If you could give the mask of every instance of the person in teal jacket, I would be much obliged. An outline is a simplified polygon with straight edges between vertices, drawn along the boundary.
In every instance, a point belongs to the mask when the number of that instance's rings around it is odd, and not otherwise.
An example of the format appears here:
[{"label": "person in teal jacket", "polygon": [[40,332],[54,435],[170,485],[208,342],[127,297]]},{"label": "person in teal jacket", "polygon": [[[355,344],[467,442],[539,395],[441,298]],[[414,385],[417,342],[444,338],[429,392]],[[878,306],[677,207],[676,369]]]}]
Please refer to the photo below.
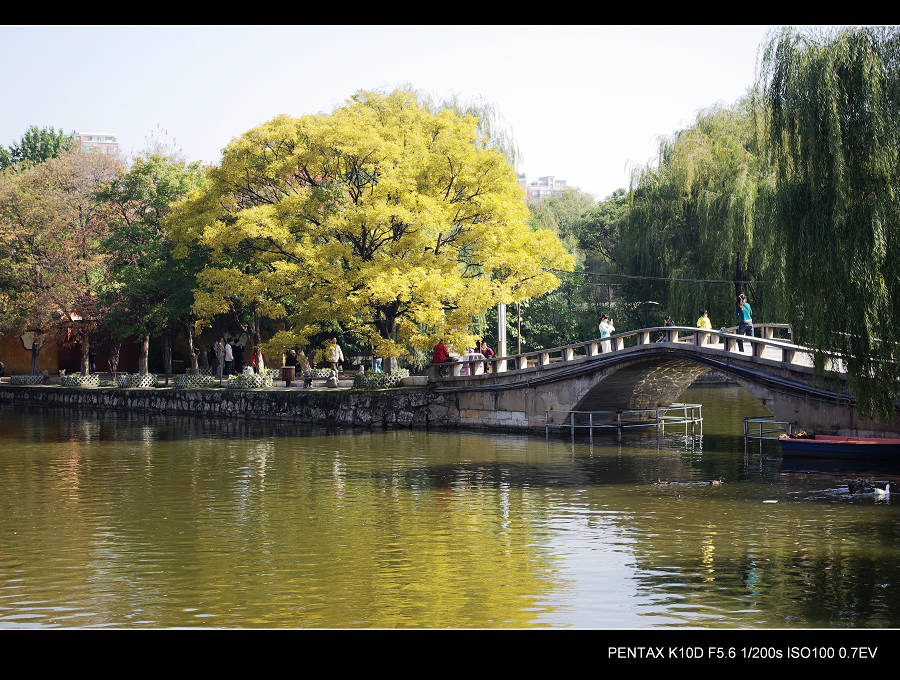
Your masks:
[{"label": "person in teal jacket", "polygon": [[[737,335],[747,335],[753,337],[754,333],[752,318],[752,310],[750,304],[748,303],[745,295],[742,292],[738,297],[735,311],[739,322],[737,330]],[[739,351],[744,352],[743,342],[738,340]]]}]

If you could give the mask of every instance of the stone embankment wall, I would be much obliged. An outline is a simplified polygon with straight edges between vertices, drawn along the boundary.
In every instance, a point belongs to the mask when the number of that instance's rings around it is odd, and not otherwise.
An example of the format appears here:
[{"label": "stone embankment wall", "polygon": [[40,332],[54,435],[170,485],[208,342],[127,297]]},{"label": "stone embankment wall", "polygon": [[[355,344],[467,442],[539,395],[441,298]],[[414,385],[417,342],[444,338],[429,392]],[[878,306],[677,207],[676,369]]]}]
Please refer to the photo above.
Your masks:
[{"label": "stone embankment wall", "polygon": [[0,390],[0,403],[32,404],[39,406],[168,414],[182,414],[288,421],[296,423],[323,424],[368,427],[401,427],[452,426],[458,424],[458,412],[451,399],[437,395],[425,388],[405,388],[372,391],[352,390],[315,391],[206,389],[184,390],[149,388],[143,389],[58,387],[54,386],[19,386],[1,385]]}]

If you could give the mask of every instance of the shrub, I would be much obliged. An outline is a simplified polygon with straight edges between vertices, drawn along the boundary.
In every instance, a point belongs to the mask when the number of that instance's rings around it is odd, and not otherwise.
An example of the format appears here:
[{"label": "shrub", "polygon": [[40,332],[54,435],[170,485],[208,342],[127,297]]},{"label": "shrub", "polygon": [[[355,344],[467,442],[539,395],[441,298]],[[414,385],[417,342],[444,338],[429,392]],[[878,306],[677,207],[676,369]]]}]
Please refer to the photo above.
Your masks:
[{"label": "shrub", "polygon": [[10,376],[10,385],[32,385],[43,384],[44,378],[43,374],[26,374],[24,375],[14,375]]},{"label": "shrub", "polygon": [[197,375],[191,374],[179,374],[174,376],[173,381],[174,388],[181,389],[207,387],[218,385],[218,381],[214,376],[201,373]]},{"label": "shrub", "polygon": [[139,374],[124,374],[122,375],[117,375],[115,379],[116,385],[119,387],[155,387],[157,383],[156,375],[152,374],[143,375]]},{"label": "shrub", "polygon": [[273,386],[273,381],[271,377],[258,374],[245,375],[241,374],[230,377],[228,381],[226,387],[234,389],[249,389],[267,387]]},{"label": "shrub", "polygon": [[409,369],[399,369],[393,373],[359,372],[354,378],[354,387],[365,389],[378,389],[391,388],[399,386],[404,378],[410,377]]},{"label": "shrub", "polygon": [[84,376],[77,374],[72,375],[64,375],[60,377],[60,384],[63,386],[88,387],[96,387],[100,385],[99,376],[95,374]]}]

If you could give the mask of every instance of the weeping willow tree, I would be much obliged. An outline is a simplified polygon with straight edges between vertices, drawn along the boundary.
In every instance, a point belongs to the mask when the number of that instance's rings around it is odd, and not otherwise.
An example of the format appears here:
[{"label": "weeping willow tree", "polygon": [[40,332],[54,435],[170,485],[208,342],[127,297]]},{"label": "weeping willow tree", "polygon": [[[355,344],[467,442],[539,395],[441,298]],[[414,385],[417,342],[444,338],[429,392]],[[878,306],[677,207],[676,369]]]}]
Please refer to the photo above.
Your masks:
[{"label": "weeping willow tree", "polygon": [[743,283],[760,279],[771,251],[769,231],[758,229],[758,222],[765,219],[772,196],[772,175],[761,156],[749,97],[730,107],[715,107],[699,114],[693,126],[661,141],[658,162],[637,171],[632,179],[629,208],[618,246],[617,261],[626,272],[647,277],[658,277],[661,281],[633,280],[623,286],[623,294],[634,304],[634,323],[654,323],[668,312],[679,325],[692,325],[703,308],[709,309],[714,325],[733,325],[733,297],[744,290],[768,317],[778,315],[766,288]]},{"label": "weeping willow tree", "polygon": [[788,28],[771,37],[763,53],[758,80],[768,155],[777,172],[773,228],[780,257],[771,264],[799,342],[816,349],[817,365],[821,371],[826,355],[839,355],[845,362],[860,412],[890,418],[898,395],[900,324],[900,216],[898,212],[900,129],[900,30],[893,28],[860,28],[800,33]]}]

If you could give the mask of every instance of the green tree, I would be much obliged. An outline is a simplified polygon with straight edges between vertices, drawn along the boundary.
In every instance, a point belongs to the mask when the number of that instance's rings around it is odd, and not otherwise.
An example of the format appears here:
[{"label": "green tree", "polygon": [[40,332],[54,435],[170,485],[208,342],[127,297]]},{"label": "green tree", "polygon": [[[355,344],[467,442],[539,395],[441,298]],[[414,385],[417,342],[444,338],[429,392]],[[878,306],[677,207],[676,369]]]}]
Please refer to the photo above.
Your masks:
[{"label": "green tree", "polygon": [[[620,227],[620,239],[616,259],[624,272],[649,278],[627,280],[621,290],[635,310],[634,323],[658,325],[662,315],[668,312],[678,324],[692,325],[702,308],[708,308],[715,324],[730,325],[734,317],[733,302],[738,292],[747,291],[756,311],[777,316],[774,300],[768,290],[744,282],[761,279],[769,259],[775,255],[766,229],[772,190],[772,172],[759,150],[756,121],[748,98],[731,107],[716,107],[700,114],[694,125],[661,142],[658,162],[635,173],[626,216]],[[659,303],[659,307],[643,304],[649,302]]]},{"label": "green tree", "polygon": [[0,170],[7,168],[24,168],[47,160],[56,157],[62,153],[73,150],[77,145],[73,133],[66,135],[61,129],[55,130],[51,127],[40,128],[31,125],[19,141],[7,147],[0,147]]},{"label": "green tree", "polygon": [[887,418],[894,414],[900,375],[896,347],[900,339],[900,218],[900,37],[900,29],[893,27],[800,32],[786,28],[771,38],[764,52],[758,84],[769,157],[777,170],[773,228],[780,257],[773,262],[772,274],[781,292],[798,341],[817,350],[817,365],[822,368],[826,355],[837,355],[845,361],[860,410]]},{"label": "green tree", "polygon": [[98,193],[98,198],[110,207],[112,215],[108,237],[102,243],[108,258],[108,278],[101,298],[106,308],[106,325],[118,341],[132,335],[138,336],[142,342],[139,364],[140,373],[147,373],[150,337],[162,335],[165,370],[171,373],[171,353],[172,337],[179,326],[185,330],[193,371],[198,368],[193,345],[195,316],[191,312],[197,273],[206,262],[204,250],[193,247],[184,258],[173,258],[174,244],[163,224],[171,205],[203,185],[205,174],[199,162],[188,164],[160,154],[148,154],[135,160],[129,169],[121,172]]}]

